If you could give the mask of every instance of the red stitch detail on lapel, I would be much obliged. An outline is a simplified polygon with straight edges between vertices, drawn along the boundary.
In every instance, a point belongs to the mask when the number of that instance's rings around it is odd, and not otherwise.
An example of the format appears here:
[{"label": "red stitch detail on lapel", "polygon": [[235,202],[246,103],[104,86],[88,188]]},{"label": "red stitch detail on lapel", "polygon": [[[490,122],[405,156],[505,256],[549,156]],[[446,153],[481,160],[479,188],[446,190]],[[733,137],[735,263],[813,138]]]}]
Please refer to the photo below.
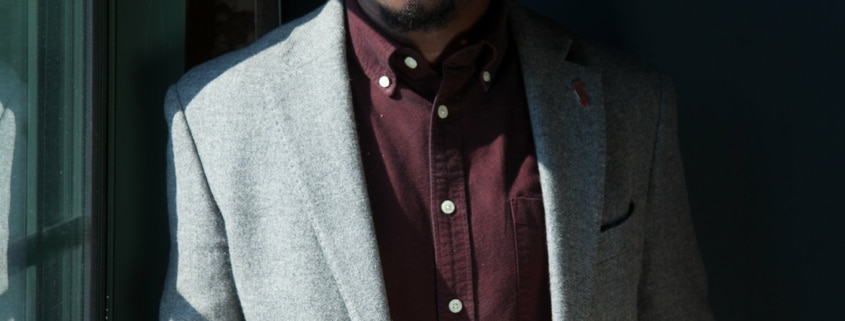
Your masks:
[{"label": "red stitch detail on lapel", "polygon": [[585,84],[582,80],[578,79],[575,79],[572,83],[572,84],[582,106],[588,106],[589,104],[589,99],[584,88]]}]

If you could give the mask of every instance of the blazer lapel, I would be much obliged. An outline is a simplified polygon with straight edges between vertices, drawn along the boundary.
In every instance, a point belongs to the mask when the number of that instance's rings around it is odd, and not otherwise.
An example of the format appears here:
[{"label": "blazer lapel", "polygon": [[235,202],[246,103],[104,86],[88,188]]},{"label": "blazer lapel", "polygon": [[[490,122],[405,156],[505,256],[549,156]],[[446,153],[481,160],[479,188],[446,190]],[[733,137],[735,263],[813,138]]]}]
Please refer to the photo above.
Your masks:
[{"label": "blazer lapel", "polygon": [[[311,43],[297,47],[305,51],[298,54],[311,60],[302,63],[298,70],[304,75],[326,75],[322,77],[303,77],[297,88],[302,88],[300,104],[292,107],[297,118],[295,124],[297,132],[303,139],[298,149],[304,163],[300,166],[306,169],[297,179],[304,180],[312,203],[302,207],[310,216],[324,255],[333,274],[352,320],[388,320],[389,316],[377,245],[366,188],[359,148],[347,72],[345,50],[344,8],[340,1],[331,0],[327,3],[309,29],[304,30],[301,38]],[[278,92],[289,92],[291,88],[277,88]]]},{"label": "blazer lapel", "polygon": [[512,8],[512,25],[522,68],[537,152],[546,219],[553,320],[581,320],[590,318],[591,287],[604,195],[605,171],[605,114],[601,80],[601,75],[566,59],[572,40],[564,34],[551,34],[551,29],[539,26],[522,12]]}]

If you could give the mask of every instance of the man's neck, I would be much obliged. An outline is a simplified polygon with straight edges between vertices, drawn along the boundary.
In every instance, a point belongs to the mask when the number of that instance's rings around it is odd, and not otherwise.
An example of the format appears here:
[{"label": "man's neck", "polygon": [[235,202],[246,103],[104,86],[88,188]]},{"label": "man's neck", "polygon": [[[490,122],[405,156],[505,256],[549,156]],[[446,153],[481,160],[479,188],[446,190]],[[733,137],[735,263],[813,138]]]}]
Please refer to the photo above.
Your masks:
[{"label": "man's neck", "polygon": [[444,52],[450,51],[461,44],[453,43],[455,39],[470,30],[485,14],[491,0],[478,0],[465,3],[456,7],[454,17],[445,25],[437,30],[421,31],[399,32],[389,27],[382,19],[379,13],[379,9],[373,1],[358,1],[361,7],[366,15],[373,21],[388,35],[397,41],[417,49],[430,64],[438,64]]}]

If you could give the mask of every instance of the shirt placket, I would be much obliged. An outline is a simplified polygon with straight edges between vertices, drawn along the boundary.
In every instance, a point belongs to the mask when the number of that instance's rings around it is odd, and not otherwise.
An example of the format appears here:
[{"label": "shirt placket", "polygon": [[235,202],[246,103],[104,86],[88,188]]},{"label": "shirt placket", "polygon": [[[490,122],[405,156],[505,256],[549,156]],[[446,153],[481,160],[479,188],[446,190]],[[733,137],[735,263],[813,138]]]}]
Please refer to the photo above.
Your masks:
[{"label": "shirt placket", "polygon": [[432,106],[431,139],[430,151],[432,180],[431,197],[432,204],[431,211],[433,231],[435,238],[435,251],[437,271],[438,313],[440,320],[475,320],[475,300],[469,215],[462,146],[462,135],[459,121],[461,112],[454,85],[464,83],[467,78],[467,70],[461,70],[459,74],[451,75],[449,71],[444,72],[441,89]]}]

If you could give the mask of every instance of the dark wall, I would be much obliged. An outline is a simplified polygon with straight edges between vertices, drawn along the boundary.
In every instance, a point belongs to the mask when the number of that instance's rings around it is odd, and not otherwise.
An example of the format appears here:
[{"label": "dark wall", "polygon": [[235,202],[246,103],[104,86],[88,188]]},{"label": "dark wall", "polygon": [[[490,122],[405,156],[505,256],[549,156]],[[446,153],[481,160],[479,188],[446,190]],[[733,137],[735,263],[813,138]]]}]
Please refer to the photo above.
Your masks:
[{"label": "dark wall", "polygon": [[549,16],[583,36],[623,50],[661,68],[673,77],[678,95],[680,139],[693,215],[709,278],[711,304],[718,320],[827,320],[841,318],[838,312],[845,280],[845,232],[845,168],[845,104],[841,99],[845,78],[845,2],[830,0],[733,1],[723,0],[697,1],[657,0],[549,1],[523,0],[526,5]]},{"label": "dark wall", "polygon": [[163,289],[169,250],[168,226],[165,185],[165,151],[167,131],[163,113],[164,93],[168,86],[177,80],[183,71],[185,10],[183,0],[110,0],[111,7],[109,85],[110,103],[109,115],[110,135],[110,217],[109,264],[111,291],[109,299],[109,320],[157,320],[159,300]]}]

